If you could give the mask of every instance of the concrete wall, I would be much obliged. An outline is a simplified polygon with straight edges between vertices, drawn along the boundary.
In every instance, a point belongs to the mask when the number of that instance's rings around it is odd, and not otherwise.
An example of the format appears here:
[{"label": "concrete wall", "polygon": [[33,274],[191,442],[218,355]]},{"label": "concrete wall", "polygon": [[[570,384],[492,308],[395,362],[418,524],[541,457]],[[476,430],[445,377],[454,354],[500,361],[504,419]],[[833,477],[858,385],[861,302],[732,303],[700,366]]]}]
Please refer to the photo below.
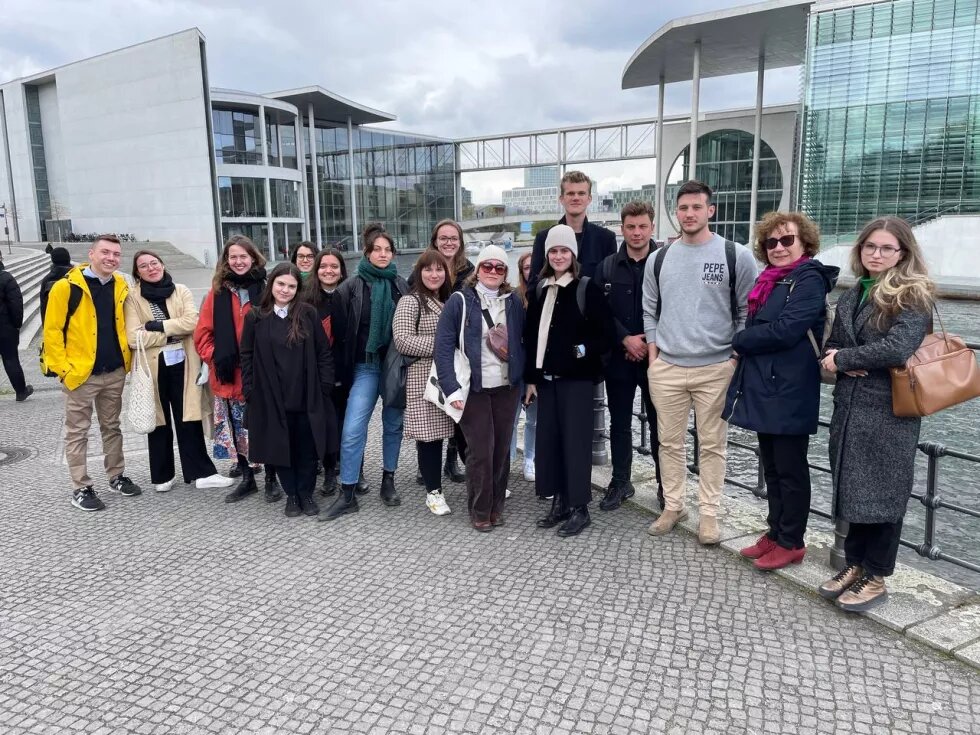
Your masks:
[{"label": "concrete wall", "polygon": [[[64,147],[61,130],[61,121],[58,106],[57,88],[55,83],[47,83],[38,86],[38,97],[41,113],[41,126],[45,149],[45,161],[52,214],[51,219],[69,219],[71,215],[71,200],[64,157]],[[49,237],[55,236],[48,232]]]},{"label": "concrete wall", "polygon": [[[0,196],[10,212],[15,202],[19,239],[31,241],[40,239],[39,228],[27,118],[26,101],[22,85],[16,82],[2,86],[4,120],[8,138],[0,155]],[[12,180],[13,192],[8,187]],[[11,227],[12,234],[16,231]]]}]

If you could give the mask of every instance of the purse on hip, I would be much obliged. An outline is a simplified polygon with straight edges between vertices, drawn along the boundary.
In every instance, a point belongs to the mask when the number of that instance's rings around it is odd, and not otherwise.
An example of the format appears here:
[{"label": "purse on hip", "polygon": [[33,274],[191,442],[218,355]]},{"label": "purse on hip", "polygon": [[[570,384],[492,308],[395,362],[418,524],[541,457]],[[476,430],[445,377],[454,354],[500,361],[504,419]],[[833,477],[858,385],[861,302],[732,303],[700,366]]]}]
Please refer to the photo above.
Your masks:
[{"label": "purse on hip", "polygon": [[900,417],[923,417],[980,396],[980,371],[973,350],[967,347],[961,337],[946,333],[937,309],[941,331],[927,335],[920,346],[902,367],[890,368],[892,384],[893,414]]},{"label": "purse on hip", "polygon": [[485,339],[488,347],[493,354],[503,362],[507,362],[509,354],[508,337],[508,333],[506,323],[495,324],[488,310],[485,307],[482,311],[483,317],[489,329]]}]

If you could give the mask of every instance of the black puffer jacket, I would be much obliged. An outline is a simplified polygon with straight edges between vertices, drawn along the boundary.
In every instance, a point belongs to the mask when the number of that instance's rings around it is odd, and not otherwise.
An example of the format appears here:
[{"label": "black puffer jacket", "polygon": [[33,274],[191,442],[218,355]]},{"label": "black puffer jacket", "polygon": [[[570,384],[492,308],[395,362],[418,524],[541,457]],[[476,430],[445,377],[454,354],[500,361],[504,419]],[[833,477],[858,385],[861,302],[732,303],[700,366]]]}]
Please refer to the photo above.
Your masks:
[{"label": "black puffer jacket", "polygon": [[0,263],[0,338],[5,338],[15,337],[23,324],[23,299],[21,291],[14,277],[5,270],[1,261]]}]

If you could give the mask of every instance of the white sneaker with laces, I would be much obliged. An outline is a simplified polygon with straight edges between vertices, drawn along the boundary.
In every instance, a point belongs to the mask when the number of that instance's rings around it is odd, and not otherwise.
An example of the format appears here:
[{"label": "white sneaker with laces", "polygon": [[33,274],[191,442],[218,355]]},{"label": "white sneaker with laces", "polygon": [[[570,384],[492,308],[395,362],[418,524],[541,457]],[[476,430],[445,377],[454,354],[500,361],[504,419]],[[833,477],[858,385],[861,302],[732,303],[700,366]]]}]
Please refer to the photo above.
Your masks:
[{"label": "white sneaker with laces", "polygon": [[523,473],[525,481],[531,482],[535,482],[535,466],[533,460],[525,460],[524,465]]},{"label": "white sneaker with laces", "polygon": [[172,479],[164,483],[154,485],[155,492],[168,492],[172,489],[175,482],[175,478]]},{"label": "white sneaker with laces", "polygon": [[510,489],[508,487],[505,491],[505,499],[509,499],[511,497],[512,493]]},{"label": "white sneaker with laces", "polygon": [[435,491],[433,492],[428,492],[426,498],[426,504],[428,508],[434,515],[441,516],[450,514],[451,510],[447,504],[441,491]]},{"label": "white sneaker with laces", "polygon": [[224,488],[232,486],[236,481],[234,478],[226,477],[216,473],[208,477],[200,478],[195,481],[195,485],[197,489],[218,488]]}]

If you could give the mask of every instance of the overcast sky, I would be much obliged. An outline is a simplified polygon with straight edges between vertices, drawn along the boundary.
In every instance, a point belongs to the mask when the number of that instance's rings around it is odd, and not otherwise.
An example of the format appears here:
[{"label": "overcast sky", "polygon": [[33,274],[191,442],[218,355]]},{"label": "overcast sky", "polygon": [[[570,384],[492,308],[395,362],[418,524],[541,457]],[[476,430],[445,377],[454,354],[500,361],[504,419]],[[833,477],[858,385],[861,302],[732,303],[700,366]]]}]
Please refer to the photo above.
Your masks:
[{"label": "overcast sky", "polygon": [[[0,82],[195,26],[206,36],[211,85],[264,92],[316,84],[356,101],[397,115],[397,129],[449,137],[462,137],[656,115],[656,88],[622,91],[621,77],[626,62],[642,42],[673,17],[743,4],[735,0],[689,0],[683,3],[629,0],[358,0],[278,0],[262,3],[209,0],[4,0],[0,29]],[[721,109],[754,106],[755,83],[753,74],[703,81],[701,109]],[[798,70],[788,69],[767,73],[766,105],[797,100]],[[689,111],[690,84],[667,86],[666,113]],[[484,175],[467,183],[477,191],[477,202],[516,175]],[[642,172],[621,176],[623,185],[650,179]]]}]

